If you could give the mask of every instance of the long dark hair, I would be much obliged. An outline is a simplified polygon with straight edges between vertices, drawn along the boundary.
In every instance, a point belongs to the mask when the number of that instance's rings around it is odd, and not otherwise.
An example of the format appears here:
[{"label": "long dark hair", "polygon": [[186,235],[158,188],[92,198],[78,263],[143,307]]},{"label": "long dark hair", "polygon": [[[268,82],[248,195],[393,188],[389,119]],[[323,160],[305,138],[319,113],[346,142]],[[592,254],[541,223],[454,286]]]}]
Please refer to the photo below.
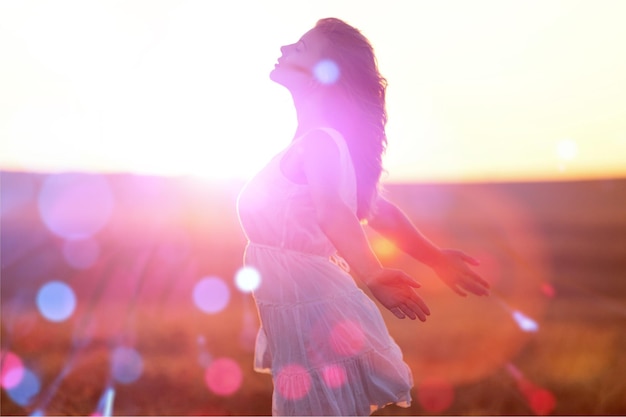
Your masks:
[{"label": "long dark hair", "polygon": [[357,181],[357,216],[361,219],[366,219],[371,214],[372,204],[377,195],[382,166],[382,157],[387,144],[385,129],[387,118],[385,103],[387,80],[380,74],[372,46],[368,40],[359,30],[337,18],[325,18],[318,21],[315,28],[327,38],[329,43],[326,53],[327,57],[337,65],[340,74],[336,84],[343,92],[342,96],[326,107],[327,117],[345,137],[355,169]]}]

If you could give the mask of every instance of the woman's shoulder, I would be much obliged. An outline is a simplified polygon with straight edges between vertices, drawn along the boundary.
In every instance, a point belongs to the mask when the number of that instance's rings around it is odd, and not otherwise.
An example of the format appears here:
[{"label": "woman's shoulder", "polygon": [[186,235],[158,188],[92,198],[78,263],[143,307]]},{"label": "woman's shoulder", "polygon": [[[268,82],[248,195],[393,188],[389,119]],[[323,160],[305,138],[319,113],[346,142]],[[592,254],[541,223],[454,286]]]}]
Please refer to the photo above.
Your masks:
[{"label": "woman's shoulder", "polygon": [[321,159],[321,162],[340,157],[343,153],[346,146],[343,137],[340,132],[332,128],[327,128],[323,127],[310,130],[301,136],[294,144],[296,150],[316,159]]}]

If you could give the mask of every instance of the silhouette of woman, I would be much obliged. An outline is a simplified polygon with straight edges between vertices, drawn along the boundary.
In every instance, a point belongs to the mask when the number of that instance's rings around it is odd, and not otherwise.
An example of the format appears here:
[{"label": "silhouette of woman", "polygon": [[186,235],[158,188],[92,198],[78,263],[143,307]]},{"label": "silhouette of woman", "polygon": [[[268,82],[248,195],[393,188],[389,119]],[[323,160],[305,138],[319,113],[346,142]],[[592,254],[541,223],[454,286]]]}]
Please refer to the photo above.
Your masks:
[{"label": "silhouette of woman", "polygon": [[468,266],[478,262],[459,251],[440,249],[422,235],[399,208],[380,195],[378,185],[382,168],[381,159],[386,143],[385,79],[380,76],[371,44],[358,30],[337,18],[320,19],[297,43],[284,46],[270,78],[290,90],[297,113],[298,126],[292,142],[270,161],[242,190],[238,202],[240,221],[249,241],[245,254],[245,264],[259,270],[263,281],[254,293],[261,323],[255,350],[255,370],[272,374],[274,386],[272,411],[273,415],[366,415],[388,404],[409,407],[412,376],[397,345],[390,336],[376,305],[356,284],[354,277],[362,282],[379,302],[399,318],[426,320],[430,310],[414,290],[420,285],[404,272],[383,267],[369,245],[362,225],[366,223],[413,257],[434,269],[440,278],[460,295],[488,293],[488,284]]}]

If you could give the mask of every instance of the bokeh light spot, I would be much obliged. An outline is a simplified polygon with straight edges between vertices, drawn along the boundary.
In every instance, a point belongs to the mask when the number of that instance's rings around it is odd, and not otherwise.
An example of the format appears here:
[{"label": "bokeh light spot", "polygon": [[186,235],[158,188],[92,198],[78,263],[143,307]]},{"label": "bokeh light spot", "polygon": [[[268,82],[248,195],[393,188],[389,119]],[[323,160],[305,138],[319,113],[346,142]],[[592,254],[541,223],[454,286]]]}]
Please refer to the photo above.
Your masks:
[{"label": "bokeh light spot", "polygon": [[0,188],[0,215],[4,216],[13,210],[22,207],[30,202],[36,195],[36,187],[34,179],[28,175],[24,175],[20,173],[2,172],[0,175],[0,181],[2,185]]},{"label": "bokeh light spot", "polygon": [[0,380],[2,388],[9,389],[13,388],[19,385],[24,375],[24,369],[22,361],[19,356],[12,352],[8,351],[9,352],[3,352],[2,357],[2,361],[0,369]]},{"label": "bokeh light spot", "polygon": [[359,324],[349,320],[344,320],[333,326],[330,336],[330,343],[334,351],[340,355],[351,356],[358,354],[364,346],[364,334]]},{"label": "bokeh light spot", "polygon": [[239,290],[245,293],[251,292],[257,289],[260,284],[261,280],[261,276],[259,272],[255,268],[251,267],[241,267],[237,272],[235,276],[235,284]]},{"label": "bokeh light spot", "polygon": [[282,368],[278,373],[276,380],[276,389],[280,395],[287,399],[295,400],[300,399],[307,395],[311,386],[311,378],[308,372],[303,366],[296,364],[290,364]]},{"label": "bokeh light spot", "polygon": [[33,372],[26,368],[24,368],[23,375],[18,385],[6,390],[6,391],[10,398],[17,404],[23,406],[27,406],[31,401],[33,397],[39,393],[41,386],[40,380]]},{"label": "bokeh light spot", "polygon": [[76,296],[70,286],[60,281],[52,281],[43,285],[38,292],[36,302],[40,313],[47,319],[54,322],[60,322],[69,318],[74,312],[76,305]]},{"label": "bokeh light spot", "polygon": [[91,236],[105,226],[111,215],[113,207],[113,196],[108,183],[104,177],[96,175],[74,174],[67,173],[48,176],[45,180],[39,195],[38,206],[41,217],[48,228],[58,236],[68,239],[83,239]]},{"label": "bokeh light spot", "polygon": [[85,239],[66,240],[63,246],[63,255],[67,263],[72,267],[76,269],[87,269],[93,265],[99,257],[100,249],[98,242],[90,238]]},{"label": "bokeh light spot", "polygon": [[322,377],[325,384],[330,388],[338,388],[342,386],[346,383],[347,379],[347,375],[345,370],[343,366],[339,365],[329,365],[322,368]]},{"label": "bokeh light spot", "polygon": [[451,383],[437,378],[430,378],[432,379],[427,379],[420,383],[417,388],[417,395],[418,401],[422,408],[429,412],[438,413],[442,412],[449,408],[452,404],[454,399],[454,389]]},{"label": "bokeh light spot", "polygon": [[125,384],[130,384],[138,379],[143,371],[143,360],[141,356],[134,348],[126,347],[116,347],[112,354],[111,365],[113,378],[118,382]]},{"label": "bokeh light spot", "polygon": [[542,283],[540,288],[541,288],[542,293],[546,295],[547,297],[552,298],[556,295],[556,292],[553,285],[552,287],[551,283],[545,282],[543,283]]},{"label": "bokeh light spot", "polygon": [[235,360],[228,358],[219,358],[210,363],[205,372],[205,381],[209,389],[214,393],[221,396],[230,396],[241,388],[243,380],[243,374],[240,366]]},{"label": "bokeh light spot", "polygon": [[313,73],[315,77],[320,83],[325,84],[334,84],[339,79],[340,75],[340,71],[338,66],[333,60],[325,59],[320,61],[315,65],[313,69]]},{"label": "bokeh light spot", "polygon": [[547,415],[551,414],[554,409],[556,405],[556,401],[555,397],[553,393],[546,389],[536,387],[532,390],[526,395],[530,406],[533,411],[536,415]]},{"label": "bokeh light spot", "polygon": [[193,296],[194,302],[199,309],[207,313],[212,314],[222,311],[227,305],[230,299],[230,290],[223,280],[217,277],[208,277],[202,279],[195,284],[193,291]]}]

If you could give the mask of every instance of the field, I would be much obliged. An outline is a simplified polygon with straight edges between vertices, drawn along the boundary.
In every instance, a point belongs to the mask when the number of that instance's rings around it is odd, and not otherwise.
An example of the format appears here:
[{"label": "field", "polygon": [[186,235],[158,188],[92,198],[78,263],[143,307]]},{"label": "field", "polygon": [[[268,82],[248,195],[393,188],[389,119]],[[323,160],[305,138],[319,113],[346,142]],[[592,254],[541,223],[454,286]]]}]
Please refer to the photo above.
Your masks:
[{"label": "field", "polygon": [[[102,177],[68,174],[54,176],[3,172],[1,178],[2,415],[270,415],[272,379],[252,371],[253,347],[258,323],[252,296],[234,284],[246,243],[234,210],[240,183],[214,183],[186,178],[170,179],[121,175]],[[482,184],[387,184],[388,197],[403,208],[426,235],[441,246],[459,248],[481,260],[478,270],[495,288],[490,298],[460,298],[437,281],[430,271],[397,251],[373,232],[368,231],[373,246],[385,264],[403,268],[424,284],[420,291],[433,313],[426,323],[396,320],[390,313],[382,312],[414,375],[413,404],[407,409],[391,406],[375,412],[379,415],[626,415],[626,214],[626,180],[620,179],[577,182]],[[211,292],[213,305],[196,304],[199,282],[220,283],[221,299]],[[62,289],[46,304],[43,289],[52,282]]]}]

